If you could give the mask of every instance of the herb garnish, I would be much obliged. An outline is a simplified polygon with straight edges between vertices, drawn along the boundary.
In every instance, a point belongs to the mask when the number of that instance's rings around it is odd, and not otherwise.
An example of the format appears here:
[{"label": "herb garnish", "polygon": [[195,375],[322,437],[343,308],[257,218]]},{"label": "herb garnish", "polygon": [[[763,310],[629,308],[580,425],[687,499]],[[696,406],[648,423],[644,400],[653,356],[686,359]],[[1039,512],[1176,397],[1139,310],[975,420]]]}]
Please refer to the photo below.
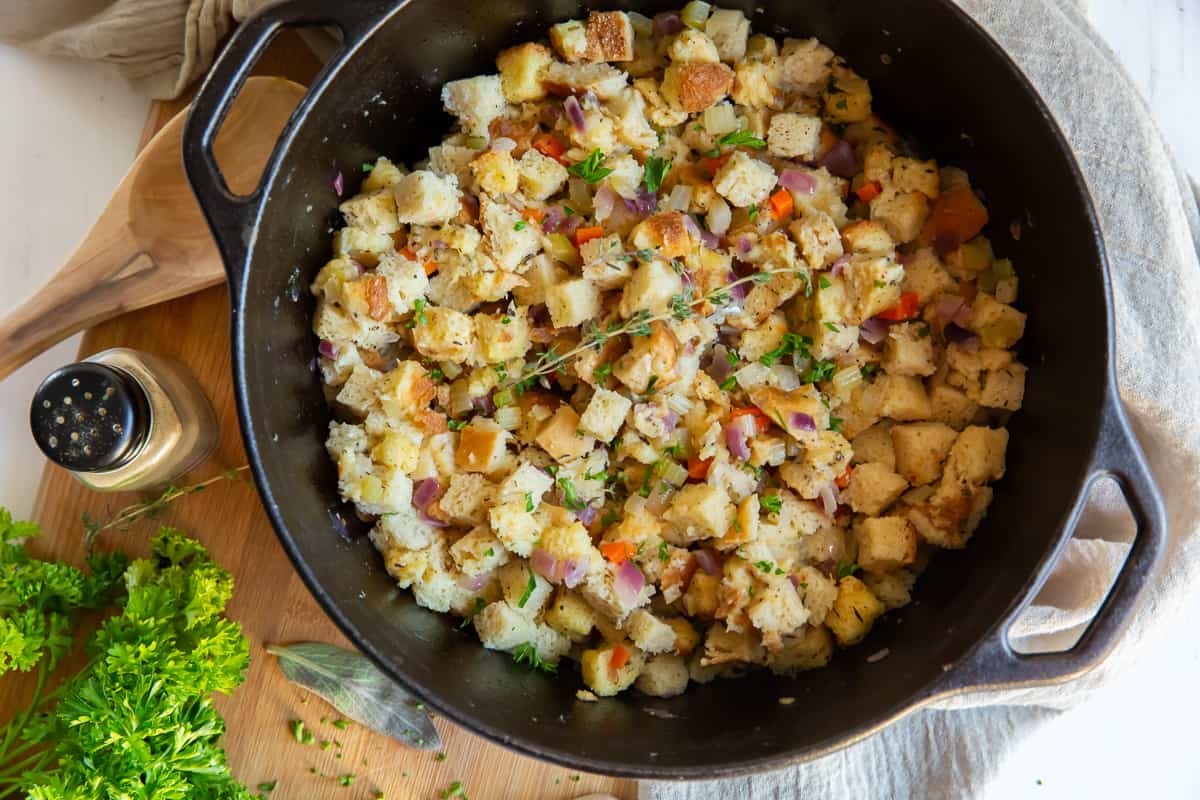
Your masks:
[{"label": "herb garnish", "polygon": [[575,164],[568,168],[569,173],[581,178],[589,184],[597,183],[612,173],[614,169],[602,167],[605,157],[604,153],[597,147],[582,161]]},{"label": "herb garnish", "polygon": [[741,146],[750,147],[756,149],[764,149],[767,143],[762,139],[754,135],[752,131],[738,130],[729,133],[723,136],[718,140],[720,144],[737,147]]}]

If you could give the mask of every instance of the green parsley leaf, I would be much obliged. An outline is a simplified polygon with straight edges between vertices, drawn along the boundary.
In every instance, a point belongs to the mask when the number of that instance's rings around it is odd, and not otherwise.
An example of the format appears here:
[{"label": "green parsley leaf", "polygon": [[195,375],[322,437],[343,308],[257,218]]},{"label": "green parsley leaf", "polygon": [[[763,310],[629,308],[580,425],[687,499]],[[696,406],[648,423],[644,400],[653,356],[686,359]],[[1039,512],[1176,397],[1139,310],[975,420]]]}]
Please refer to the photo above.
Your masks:
[{"label": "green parsley leaf", "polygon": [[740,362],[740,356],[735,349],[728,349],[726,352],[726,359],[730,366],[737,366]]},{"label": "green parsley leaf", "polygon": [[331,723],[334,727],[340,730],[344,730],[348,728],[351,722],[343,719],[338,719]]},{"label": "green parsley leaf", "polygon": [[764,149],[766,146],[766,142],[749,131],[741,130],[737,130],[723,136],[718,140],[719,144],[737,147],[743,146],[758,149]]},{"label": "green parsley leaf", "polygon": [[671,167],[672,160],[651,156],[646,161],[643,182],[648,192],[658,192],[664,179]]},{"label": "green parsley leaf", "polygon": [[462,800],[467,800],[467,796],[461,782],[455,781],[446,789],[440,793],[441,800],[449,800],[452,798],[462,798]]},{"label": "green parsley leaf", "polygon": [[829,423],[830,430],[840,433],[844,419],[838,417],[830,416]]},{"label": "green parsley leaf", "polygon": [[502,325],[507,325],[511,324],[512,320],[510,316],[505,315],[500,320]]},{"label": "green parsley leaf", "polygon": [[537,584],[535,575],[531,568],[527,565],[528,581],[526,587],[518,604],[518,608],[524,608],[531,597],[533,592],[536,588]]},{"label": "green parsley leaf", "polygon": [[808,369],[801,377],[802,382],[809,383],[815,383],[827,380],[831,378],[836,369],[836,363],[832,361],[825,361],[813,359]]},{"label": "green parsley leaf", "polygon": [[447,754],[444,752],[438,752],[435,756],[435,760],[438,762],[445,762],[447,759]]},{"label": "green parsley leaf", "polygon": [[757,204],[752,203],[748,209],[748,215],[751,222],[755,221],[758,214],[758,208]]},{"label": "green parsley leaf", "polygon": [[340,775],[337,779],[340,785],[344,787],[348,787],[352,786],[356,776],[351,773]]},{"label": "green parsley leaf", "polygon": [[879,369],[879,365],[875,363],[868,363],[860,366],[860,373],[864,379],[871,377]]},{"label": "green parsley leaf", "polygon": [[597,183],[612,173],[614,169],[602,167],[605,157],[601,150],[596,148],[582,161],[575,164],[568,168],[569,173],[581,178],[590,184]]},{"label": "green parsley leaf", "polygon": [[669,560],[669,548],[668,543],[664,541],[660,541],[658,548],[658,556],[660,561],[665,562]]},{"label": "green parsley leaf", "polygon": [[414,312],[413,318],[407,323],[407,327],[411,329],[415,328],[417,324],[427,324],[427,319],[425,314],[426,300],[418,298],[414,302],[413,308]]},{"label": "green parsley leaf", "polygon": [[527,227],[527,222],[524,220],[516,222],[513,226],[515,231],[521,231]]},{"label": "green parsley leaf", "polygon": [[507,375],[506,366],[503,364],[495,364],[493,368],[497,376],[499,381],[504,382],[507,380]]},{"label": "green parsley leaf", "polygon": [[776,568],[773,562],[763,560],[763,561],[754,562],[753,566],[765,573],[770,573]]},{"label": "green parsley leaf", "polygon": [[568,206],[564,206],[563,209],[565,216],[569,217],[575,215],[575,210]]},{"label": "green parsley leaf", "polygon": [[838,580],[853,575],[862,569],[857,563],[850,562],[839,562],[837,565],[835,575]]},{"label": "green parsley leaf", "polygon": [[373,169],[374,165],[368,162],[364,162],[362,165],[362,173],[370,173]]},{"label": "green parsley leaf", "polygon": [[608,363],[604,363],[594,368],[593,372],[593,376],[597,383],[604,383],[612,372],[612,365]]},{"label": "green parsley leaf", "polygon": [[430,372],[430,376],[432,380],[437,381],[441,381],[444,377],[444,373],[442,369],[438,368],[433,368]]},{"label": "green parsley leaf", "polygon": [[840,330],[837,325],[831,322],[826,321],[822,323],[825,328],[835,333],[840,332]]},{"label": "green parsley leaf", "polygon": [[876,278],[873,282],[875,288],[882,289],[887,287],[887,283]]},{"label": "green parsley leaf", "polygon": [[760,506],[770,513],[780,513],[782,506],[782,498],[777,495],[760,497]]},{"label": "green parsley leaf", "polygon": [[830,288],[832,284],[826,276],[822,275],[819,277],[818,284],[821,289],[826,289]]},{"label": "green parsley leaf", "polygon": [[659,379],[659,376],[653,373],[648,380],[644,394],[649,395],[653,394],[655,386]]},{"label": "green parsley leaf", "polygon": [[580,499],[572,480],[569,477],[563,476],[557,479],[557,483],[562,489],[567,508],[573,511],[580,511],[584,509],[586,504]]},{"label": "green parsley leaf", "polygon": [[532,512],[534,509],[534,504],[532,494],[527,492],[525,495],[525,508],[526,512]]},{"label": "green parsley leaf", "polygon": [[268,793],[274,790],[278,784],[278,780],[275,780],[267,782],[262,782],[257,785],[257,789],[262,792],[266,792]]},{"label": "green parsley leaf", "polygon": [[719,384],[719,388],[723,391],[732,391],[738,386],[735,376],[730,376]]},{"label": "green parsley leaf", "polygon": [[454,431],[460,431],[467,425],[467,420],[456,420],[450,419],[447,423],[449,430]]}]

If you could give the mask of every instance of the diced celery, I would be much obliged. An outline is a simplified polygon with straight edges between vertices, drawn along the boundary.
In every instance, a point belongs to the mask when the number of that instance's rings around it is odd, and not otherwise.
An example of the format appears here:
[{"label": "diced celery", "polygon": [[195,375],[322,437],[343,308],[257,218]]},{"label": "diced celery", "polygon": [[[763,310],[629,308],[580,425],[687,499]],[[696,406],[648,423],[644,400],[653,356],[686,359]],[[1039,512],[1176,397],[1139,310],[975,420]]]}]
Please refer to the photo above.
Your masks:
[{"label": "diced celery", "polygon": [[691,0],[683,9],[680,17],[682,22],[689,27],[700,30],[704,29],[707,20],[710,13],[711,7],[709,3],[698,0]]},{"label": "diced celery", "polygon": [[564,263],[570,266],[578,266],[580,262],[578,252],[574,245],[566,235],[558,233],[548,235],[545,251],[553,259]]}]

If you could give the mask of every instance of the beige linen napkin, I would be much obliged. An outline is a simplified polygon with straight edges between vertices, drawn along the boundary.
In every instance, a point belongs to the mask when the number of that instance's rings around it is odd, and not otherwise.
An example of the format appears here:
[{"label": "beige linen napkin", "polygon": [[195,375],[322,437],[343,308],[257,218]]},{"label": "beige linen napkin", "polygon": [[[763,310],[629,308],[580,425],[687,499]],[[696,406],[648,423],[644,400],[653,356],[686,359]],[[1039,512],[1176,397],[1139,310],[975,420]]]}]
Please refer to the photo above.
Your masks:
[{"label": "beige linen napkin", "polygon": [[[1200,570],[1200,371],[1186,368],[1200,351],[1200,218],[1191,186],[1177,168],[1141,97],[1071,0],[958,0],[1013,56],[1045,98],[1074,149],[1096,203],[1112,267],[1118,335],[1118,371],[1122,395],[1168,505],[1171,535],[1167,566],[1119,646],[1101,668],[1069,684],[1052,688],[964,695],[912,715],[864,742],[809,764],[743,779],[691,784],[643,783],[641,796],[658,800],[708,800],[712,798],[973,797],[983,795],[1008,751],[1056,710],[1075,705],[1109,676],[1156,649],[1153,644],[1176,626]],[[277,0],[6,0],[0,4],[0,39],[20,43],[42,53],[112,62],[153,97],[174,97],[208,68],[218,43],[234,22]],[[1053,576],[1013,631],[1013,646],[1025,652],[1068,647],[1086,627],[1124,559],[1133,533],[1128,513],[1114,487],[1101,485]]]}]

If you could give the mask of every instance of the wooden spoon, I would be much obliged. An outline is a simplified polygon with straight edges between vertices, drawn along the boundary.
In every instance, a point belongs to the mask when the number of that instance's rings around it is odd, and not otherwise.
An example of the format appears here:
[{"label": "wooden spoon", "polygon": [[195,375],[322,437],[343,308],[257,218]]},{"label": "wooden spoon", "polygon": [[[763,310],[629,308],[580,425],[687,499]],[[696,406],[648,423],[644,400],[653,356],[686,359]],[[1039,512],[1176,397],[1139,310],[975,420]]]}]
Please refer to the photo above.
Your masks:
[{"label": "wooden spoon", "polygon": [[[142,149],[105,208],[74,253],[39,291],[0,323],[0,380],[29,360],[74,333],[125,312],[191,293],[221,283],[225,278],[224,265],[188,183],[181,160],[185,108],[173,118]],[[283,78],[252,77],[247,80],[216,138],[214,152],[231,192],[247,192],[254,188],[282,129],[306,89]]]}]

